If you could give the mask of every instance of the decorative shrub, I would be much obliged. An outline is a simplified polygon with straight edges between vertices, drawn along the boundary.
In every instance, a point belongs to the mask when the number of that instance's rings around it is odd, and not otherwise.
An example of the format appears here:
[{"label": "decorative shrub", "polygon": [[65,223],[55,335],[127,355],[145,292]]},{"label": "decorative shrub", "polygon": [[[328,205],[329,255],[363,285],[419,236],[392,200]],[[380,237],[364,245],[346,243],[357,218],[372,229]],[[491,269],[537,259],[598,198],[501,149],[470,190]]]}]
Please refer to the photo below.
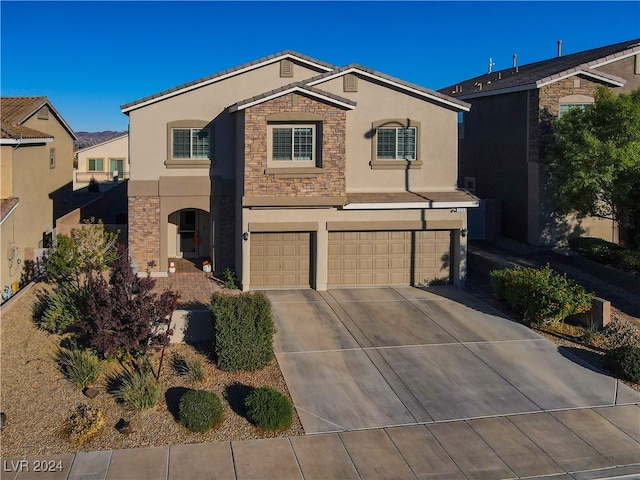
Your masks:
[{"label": "decorative shrub", "polygon": [[627,345],[610,350],[607,354],[607,359],[610,367],[613,373],[616,377],[636,383],[640,383],[640,347],[633,345]]},{"label": "decorative shrub", "polygon": [[56,290],[51,296],[41,298],[43,303],[34,310],[34,316],[36,316],[36,321],[41,327],[50,332],[60,334],[67,332],[69,328],[78,323],[86,320],[87,316],[86,309],[90,291],[86,286],[77,287],[70,283],[59,287]]},{"label": "decorative shrub", "polygon": [[183,356],[174,352],[170,360],[171,366],[175,373],[180,376],[184,377],[188,380],[193,382],[198,381],[202,381],[205,377],[205,373],[202,367],[202,362],[198,359],[190,359],[188,360]]},{"label": "decorative shrub", "polygon": [[231,290],[236,290],[238,289],[238,285],[237,278],[235,274],[236,273],[232,271],[227,267],[223,273],[224,281],[224,287]]},{"label": "decorative shrub", "polygon": [[149,369],[144,366],[135,365],[132,370],[124,370],[122,374],[113,380],[117,386],[113,389],[112,393],[117,400],[134,409],[141,410],[151,408],[157,401],[160,395],[161,387],[151,373]]},{"label": "decorative shrub", "polygon": [[67,437],[72,442],[77,445],[82,445],[86,443],[98,434],[103,429],[105,422],[104,415],[99,409],[81,403],[75,410],[73,414],[69,417],[65,423],[64,432]]},{"label": "decorative shrub", "polygon": [[585,292],[584,288],[566,277],[555,272],[547,265],[538,269],[517,267],[490,271],[490,279],[497,296],[506,302],[528,321],[535,323],[539,323],[551,321],[560,321],[573,314],[586,312],[591,309],[593,295]]},{"label": "decorative shrub", "polygon": [[626,248],[599,238],[585,237],[569,238],[569,245],[572,250],[589,259],[600,263],[607,264],[625,271],[640,274],[640,251],[630,248]]},{"label": "decorative shrub", "polygon": [[260,427],[269,430],[279,430],[284,429],[290,426],[293,420],[293,407],[289,399],[285,395],[270,387],[266,386],[253,389],[245,399],[245,406],[247,417],[251,422]]},{"label": "decorative shrub", "polygon": [[56,362],[63,375],[79,389],[83,389],[92,384],[95,383],[101,372],[101,366],[100,361],[96,354],[89,350],[83,350],[75,347],[69,348],[60,347],[56,353]]},{"label": "decorative shrub", "polygon": [[267,365],[273,357],[273,335],[275,330],[271,313],[271,304],[268,298],[263,293],[242,293],[238,295],[226,295],[215,293],[212,298],[211,306],[214,340],[214,352],[217,358],[218,367],[225,371],[250,370],[260,369]]},{"label": "decorative shrub", "polygon": [[204,390],[190,390],[181,397],[179,403],[179,422],[192,432],[201,433],[205,432],[211,428],[218,426],[223,422],[223,409],[221,400],[215,393]]}]

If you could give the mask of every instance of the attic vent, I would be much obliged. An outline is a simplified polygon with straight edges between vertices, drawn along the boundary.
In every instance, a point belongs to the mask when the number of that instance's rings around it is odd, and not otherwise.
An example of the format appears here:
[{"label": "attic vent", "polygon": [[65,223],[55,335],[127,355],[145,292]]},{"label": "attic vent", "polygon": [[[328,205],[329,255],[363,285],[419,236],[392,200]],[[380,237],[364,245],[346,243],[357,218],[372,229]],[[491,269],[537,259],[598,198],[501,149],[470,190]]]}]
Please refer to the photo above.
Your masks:
[{"label": "attic vent", "polygon": [[289,60],[281,60],[280,65],[280,77],[283,78],[292,78],[293,76],[293,64],[294,63]]},{"label": "attic vent", "polygon": [[343,88],[344,92],[357,92],[358,90],[358,79],[356,75],[352,74],[348,74],[343,77]]},{"label": "attic vent", "polygon": [[49,119],[49,110],[48,106],[45,105],[38,110],[37,117],[38,119],[47,120]]}]

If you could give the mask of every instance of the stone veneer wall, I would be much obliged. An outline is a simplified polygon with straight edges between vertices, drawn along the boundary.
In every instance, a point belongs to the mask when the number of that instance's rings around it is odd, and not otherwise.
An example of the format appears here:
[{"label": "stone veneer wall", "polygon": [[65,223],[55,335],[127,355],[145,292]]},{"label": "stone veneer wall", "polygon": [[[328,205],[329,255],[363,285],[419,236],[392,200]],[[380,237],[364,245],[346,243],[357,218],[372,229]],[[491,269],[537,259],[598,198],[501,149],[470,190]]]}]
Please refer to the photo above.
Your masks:
[{"label": "stone veneer wall", "polygon": [[144,272],[149,261],[155,262],[155,266],[154,270],[158,270],[160,263],[160,197],[128,197],[128,215],[129,233],[128,237],[129,253],[133,263],[138,265],[139,272]]},{"label": "stone veneer wall", "polygon": [[[244,195],[249,196],[344,196],[346,191],[345,170],[346,112],[341,109],[298,94],[290,94],[245,109],[245,162]],[[310,178],[277,178],[273,175],[264,174],[267,167],[267,116],[281,112],[306,112],[318,114],[324,117],[322,124],[322,172]]]}]

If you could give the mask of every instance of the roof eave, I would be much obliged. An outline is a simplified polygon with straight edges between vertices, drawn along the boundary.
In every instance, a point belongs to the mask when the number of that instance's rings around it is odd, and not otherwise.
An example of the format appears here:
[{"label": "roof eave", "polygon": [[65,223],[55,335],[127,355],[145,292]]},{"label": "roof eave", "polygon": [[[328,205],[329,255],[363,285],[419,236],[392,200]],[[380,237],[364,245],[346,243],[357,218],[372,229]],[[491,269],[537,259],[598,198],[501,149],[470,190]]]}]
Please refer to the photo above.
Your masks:
[{"label": "roof eave", "polygon": [[298,92],[317,98],[326,102],[334,104],[342,108],[352,110],[356,108],[355,102],[349,102],[349,103],[338,100],[328,95],[324,95],[315,90],[308,89],[298,86],[295,86],[258,99],[238,103],[229,107],[229,112],[232,113],[275,99],[290,93]]},{"label": "roof eave", "polygon": [[12,138],[0,138],[0,145],[12,145],[16,146],[23,145],[31,145],[35,144],[50,143],[54,141],[53,137],[44,137],[40,138],[20,138],[16,139]]}]

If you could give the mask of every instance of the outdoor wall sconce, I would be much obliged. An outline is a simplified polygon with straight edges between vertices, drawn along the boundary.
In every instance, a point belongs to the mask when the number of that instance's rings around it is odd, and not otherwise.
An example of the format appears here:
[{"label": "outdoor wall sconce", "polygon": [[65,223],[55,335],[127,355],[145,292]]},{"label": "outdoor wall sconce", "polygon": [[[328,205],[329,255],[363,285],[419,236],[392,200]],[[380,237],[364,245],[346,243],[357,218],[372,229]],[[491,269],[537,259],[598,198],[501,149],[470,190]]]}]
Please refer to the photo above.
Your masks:
[{"label": "outdoor wall sconce", "polygon": [[242,239],[245,241],[247,241],[249,237],[249,233],[248,232],[244,232],[242,235]]},{"label": "outdoor wall sconce", "polygon": [[464,228],[460,230],[460,236],[464,238],[465,237],[467,236],[468,230],[465,228]]}]

